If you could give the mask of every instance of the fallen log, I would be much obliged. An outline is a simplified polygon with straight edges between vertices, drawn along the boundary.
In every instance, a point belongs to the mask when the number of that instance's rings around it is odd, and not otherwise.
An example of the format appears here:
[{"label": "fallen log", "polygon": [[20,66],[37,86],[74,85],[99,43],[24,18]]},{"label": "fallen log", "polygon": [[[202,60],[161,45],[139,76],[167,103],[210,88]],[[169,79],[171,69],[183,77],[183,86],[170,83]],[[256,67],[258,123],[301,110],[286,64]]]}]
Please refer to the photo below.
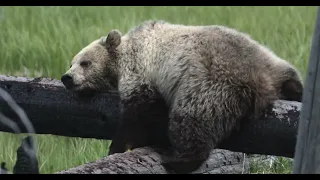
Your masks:
[{"label": "fallen log", "polygon": [[[119,98],[118,94],[114,92],[101,93],[91,98],[79,98],[73,94],[65,90],[61,82],[53,79],[16,77],[0,75],[0,87],[5,89],[12,97],[25,111],[32,123],[37,134],[49,134],[65,136],[102,139],[110,139],[114,136],[119,114],[118,102]],[[278,156],[293,157],[295,147],[298,121],[300,115],[301,103],[288,101],[278,100],[271,106],[266,111],[260,118],[245,120],[241,127],[240,131],[234,132],[230,138],[221,144],[219,148],[233,151],[257,154],[275,155]],[[18,124],[22,132],[27,132],[16,115],[7,105],[1,97],[0,100],[0,111]],[[0,122],[0,131],[7,132],[14,132],[12,130]]]},{"label": "fallen log", "polygon": [[[115,154],[110,156],[105,157],[94,162],[87,163],[83,165],[66,170],[60,171],[55,174],[163,174],[174,173],[166,170],[161,164],[162,162],[166,162],[170,161],[170,157],[160,154],[153,149],[149,148],[137,148],[132,151],[119,154]],[[237,152],[233,152],[226,150],[216,149],[212,151],[210,156],[207,161],[202,164],[199,169],[190,174],[245,174],[249,173],[249,163],[248,159],[244,158],[244,154]]]}]

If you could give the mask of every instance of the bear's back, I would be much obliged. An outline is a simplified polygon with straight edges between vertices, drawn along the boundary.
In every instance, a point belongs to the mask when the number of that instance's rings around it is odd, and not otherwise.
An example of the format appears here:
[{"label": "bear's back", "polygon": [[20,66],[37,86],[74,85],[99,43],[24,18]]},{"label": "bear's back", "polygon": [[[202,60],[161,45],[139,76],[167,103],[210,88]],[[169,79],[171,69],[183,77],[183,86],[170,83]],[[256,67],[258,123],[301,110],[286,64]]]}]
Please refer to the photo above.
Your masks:
[{"label": "bear's back", "polygon": [[140,47],[139,56],[142,71],[149,80],[159,91],[167,101],[172,99],[180,84],[186,79],[191,76],[196,77],[200,81],[209,79],[213,84],[218,83],[223,83],[236,84],[239,86],[250,86],[254,89],[257,82],[267,78],[266,86],[271,85],[275,81],[272,76],[276,79],[279,75],[276,71],[279,65],[287,68],[287,63],[276,56],[270,51],[252,39],[246,34],[227,27],[215,25],[207,26],[192,26],[175,24],[171,24],[161,21],[149,21],[130,31],[130,36],[135,39],[135,47]]}]

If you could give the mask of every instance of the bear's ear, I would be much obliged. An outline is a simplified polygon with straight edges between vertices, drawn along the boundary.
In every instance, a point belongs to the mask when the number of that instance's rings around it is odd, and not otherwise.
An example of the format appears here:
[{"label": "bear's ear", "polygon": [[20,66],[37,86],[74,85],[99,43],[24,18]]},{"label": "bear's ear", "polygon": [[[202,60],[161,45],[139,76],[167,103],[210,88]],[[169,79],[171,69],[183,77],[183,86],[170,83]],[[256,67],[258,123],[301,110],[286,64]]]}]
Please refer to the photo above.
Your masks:
[{"label": "bear's ear", "polygon": [[104,45],[107,49],[111,51],[115,49],[117,47],[118,47],[121,42],[121,36],[122,36],[120,31],[118,30],[111,30],[107,36],[102,38],[102,45]]}]

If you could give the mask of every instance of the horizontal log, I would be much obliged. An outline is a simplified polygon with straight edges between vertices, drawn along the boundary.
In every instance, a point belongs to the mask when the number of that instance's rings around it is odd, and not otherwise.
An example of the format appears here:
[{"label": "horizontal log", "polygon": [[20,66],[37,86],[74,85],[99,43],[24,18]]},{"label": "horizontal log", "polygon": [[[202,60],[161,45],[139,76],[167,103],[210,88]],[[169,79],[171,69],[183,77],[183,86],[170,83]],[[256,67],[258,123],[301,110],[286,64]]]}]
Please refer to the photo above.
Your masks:
[{"label": "horizontal log", "polygon": [[[87,163],[83,165],[66,170],[60,171],[55,174],[162,174],[175,173],[166,170],[164,166],[160,165],[171,160],[171,158],[159,153],[153,149],[145,147],[143,148],[137,148],[132,151],[118,154],[114,154],[100,159],[94,162]],[[244,154],[237,152],[233,152],[226,150],[216,149],[211,152],[210,156],[207,161],[202,164],[197,170],[192,172],[192,174],[247,174],[249,171],[249,163],[248,159],[244,158]]]},{"label": "horizontal log", "polygon": [[[118,104],[119,98],[116,92],[111,92],[106,94],[102,94],[89,99],[79,98],[65,89],[63,85],[60,81],[54,79],[15,77],[0,75],[0,87],[7,91],[17,103],[25,111],[32,123],[37,134],[49,134],[76,137],[106,139],[111,139],[115,132],[115,127],[119,118]],[[0,111],[18,124],[22,132],[26,132],[26,130],[21,123],[16,115],[2,98],[0,96]],[[9,132],[13,132],[12,130],[0,122],[0,131]]]},{"label": "horizontal log", "polygon": [[[0,87],[4,88],[12,97],[25,111],[32,123],[37,134],[49,134],[65,136],[102,139],[110,139],[114,136],[116,127],[119,117],[119,110],[118,105],[119,97],[116,92],[110,92],[98,94],[91,98],[79,98],[65,89],[60,81],[53,79],[16,77],[0,75]],[[233,133],[230,138],[222,143],[219,148],[233,151],[257,154],[275,155],[278,156],[293,157],[295,148],[298,121],[300,115],[301,103],[281,100],[274,102],[260,118],[245,120],[239,131]],[[9,108],[4,100],[0,97],[0,111],[17,123],[23,132],[27,132],[13,111]],[[12,130],[0,122],[0,131],[9,132],[13,132]]]}]

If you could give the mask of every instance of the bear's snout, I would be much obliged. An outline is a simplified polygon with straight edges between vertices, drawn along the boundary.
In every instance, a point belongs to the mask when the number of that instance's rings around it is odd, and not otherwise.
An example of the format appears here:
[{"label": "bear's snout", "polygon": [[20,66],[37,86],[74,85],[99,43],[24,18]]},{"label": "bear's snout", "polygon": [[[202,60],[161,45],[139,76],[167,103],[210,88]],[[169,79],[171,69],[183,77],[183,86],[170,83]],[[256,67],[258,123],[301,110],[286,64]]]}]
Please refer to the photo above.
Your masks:
[{"label": "bear's snout", "polygon": [[72,88],[73,84],[74,86],[73,79],[70,75],[66,74],[64,74],[61,78],[61,80],[65,87],[68,89]]}]

